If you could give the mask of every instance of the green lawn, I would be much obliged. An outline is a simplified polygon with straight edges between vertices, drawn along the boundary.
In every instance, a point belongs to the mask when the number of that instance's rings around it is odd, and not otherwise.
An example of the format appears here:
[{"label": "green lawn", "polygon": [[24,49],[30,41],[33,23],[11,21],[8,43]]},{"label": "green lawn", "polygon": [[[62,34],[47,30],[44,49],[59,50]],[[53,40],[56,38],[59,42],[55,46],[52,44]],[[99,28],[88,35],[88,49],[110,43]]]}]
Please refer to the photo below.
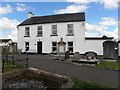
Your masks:
[{"label": "green lawn", "polygon": [[5,72],[13,71],[18,69],[22,69],[24,67],[22,65],[16,64],[14,67],[12,63],[13,62],[7,61],[9,62],[5,62],[4,71]]},{"label": "green lawn", "polygon": [[93,90],[109,90],[107,89],[111,87],[106,86],[103,86],[98,84],[85,81],[83,81],[78,78],[73,77],[72,79],[74,83],[74,85],[72,89],[73,90],[90,90],[88,89]]},{"label": "green lawn", "polygon": [[120,68],[120,61],[101,61],[100,63],[95,66],[100,67],[102,67],[115,70],[119,70]]}]

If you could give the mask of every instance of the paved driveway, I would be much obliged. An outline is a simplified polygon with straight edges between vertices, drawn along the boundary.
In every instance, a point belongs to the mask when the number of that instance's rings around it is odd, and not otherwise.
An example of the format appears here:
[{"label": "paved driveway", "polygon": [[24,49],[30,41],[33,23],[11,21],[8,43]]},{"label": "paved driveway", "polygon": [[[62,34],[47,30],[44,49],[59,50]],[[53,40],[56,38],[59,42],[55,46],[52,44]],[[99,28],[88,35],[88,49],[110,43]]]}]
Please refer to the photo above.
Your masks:
[{"label": "paved driveway", "polygon": [[111,70],[105,69],[100,69],[92,67],[85,66],[75,65],[71,63],[65,63],[51,60],[51,57],[50,56],[40,55],[15,55],[16,58],[24,58],[28,57],[29,59],[29,67],[33,67],[38,68],[42,70],[44,70],[50,72],[59,74],[64,75],[70,77],[78,77],[82,80],[85,80],[94,82],[100,84],[111,86],[115,88],[118,87],[118,75],[119,75],[118,72],[118,71]]}]

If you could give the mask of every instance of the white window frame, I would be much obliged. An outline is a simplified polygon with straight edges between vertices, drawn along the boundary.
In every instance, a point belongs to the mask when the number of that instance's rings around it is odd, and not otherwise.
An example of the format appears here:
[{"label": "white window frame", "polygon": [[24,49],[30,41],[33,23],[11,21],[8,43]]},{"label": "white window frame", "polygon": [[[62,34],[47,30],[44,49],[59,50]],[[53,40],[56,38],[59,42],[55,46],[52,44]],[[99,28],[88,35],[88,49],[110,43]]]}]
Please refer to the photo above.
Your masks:
[{"label": "white window frame", "polygon": [[[74,53],[73,52],[74,49],[73,47],[74,46],[74,42],[73,41],[69,41],[67,42],[68,46],[68,50],[70,53]],[[69,48],[72,48],[73,49],[72,51],[69,51]],[[69,43],[72,43],[72,45],[69,45]]]},{"label": "white window frame", "polygon": [[[27,42],[25,42],[25,52],[27,47],[28,49],[29,51],[29,44],[31,43]],[[26,44],[28,43],[28,45]]]},{"label": "white window frame", "polygon": [[43,26],[37,26],[37,36],[41,36],[39,37],[43,36],[42,27]]},{"label": "white window frame", "polygon": [[[57,45],[57,41],[53,41],[52,44],[52,51],[53,53],[57,53]],[[53,51],[53,48],[56,48],[56,51]],[[56,43],[55,47],[53,44],[53,43]]]},{"label": "white window frame", "polygon": [[51,25],[52,30],[51,31],[52,36],[53,35],[57,35],[57,25]]},{"label": "white window frame", "polygon": [[74,35],[74,24],[67,24],[67,28],[68,32],[67,31],[68,35]]},{"label": "white window frame", "polygon": [[30,36],[30,27],[25,27],[25,36]]}]

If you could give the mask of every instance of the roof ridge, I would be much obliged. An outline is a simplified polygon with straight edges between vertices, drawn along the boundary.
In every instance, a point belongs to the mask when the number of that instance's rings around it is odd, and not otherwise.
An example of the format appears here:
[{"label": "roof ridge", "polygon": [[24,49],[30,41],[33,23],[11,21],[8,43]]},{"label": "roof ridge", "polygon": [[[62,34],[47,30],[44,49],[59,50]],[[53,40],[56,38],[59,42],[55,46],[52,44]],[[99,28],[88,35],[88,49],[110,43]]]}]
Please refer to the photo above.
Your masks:
[{"label": "roof ridge", "polygon": [[34,16],[30,18],[39,17],[45,17],[56,16],[63,15],[67,15],[80,14],[85,14],[85,12],[81,12],[77,13],[71,13],[59,14],[50,15],[40,16]]}]

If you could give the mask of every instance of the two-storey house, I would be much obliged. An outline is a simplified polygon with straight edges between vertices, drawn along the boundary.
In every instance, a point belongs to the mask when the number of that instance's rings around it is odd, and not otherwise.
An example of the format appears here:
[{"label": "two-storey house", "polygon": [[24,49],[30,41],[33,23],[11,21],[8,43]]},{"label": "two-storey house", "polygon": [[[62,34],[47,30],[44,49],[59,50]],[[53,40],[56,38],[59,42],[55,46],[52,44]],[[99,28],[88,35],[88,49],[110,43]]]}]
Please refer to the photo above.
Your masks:
[{"label": "two-storey house", "polygon": [[74,52],[78,51],[81,52],[79,53],[84,52],[85,48],[85,13],[66,14],[57,15],[43,16],[42,16],[33,16],[32,12],[28,13],[29,18],[22,23],[18,25],[18,48],[23,50],[21,51],[23,52],[27,50],[33,50],[37,53],[56,53],[58,48],[57,47],[57,43],[61,40],[59,39],[63,38],[63,41],[66,42],[66,51],[69,50],[70,52]]},{"label": "two-storey house", "polygon": [[70,51],[70,53],[79,52],[80,54],[84,54],[87,51],[93,51],[99,54],[99,55],[103,55],[103,48],[102,43],[106,40],[111,40],[114,38],[85,38],[85,14],[84,12],[80,13],[62,14],[55,15],[41,16],[35,16],[30,12],[28,13],[28,17],[25,21],[18,25],[18,49],[21,49],[22,51],[23,52],[31,50],[35,51],[34,52],[42,54],[43,53],[57,53],[58,51],[58,42],[62,39],[66,44],[65,51]]}]

